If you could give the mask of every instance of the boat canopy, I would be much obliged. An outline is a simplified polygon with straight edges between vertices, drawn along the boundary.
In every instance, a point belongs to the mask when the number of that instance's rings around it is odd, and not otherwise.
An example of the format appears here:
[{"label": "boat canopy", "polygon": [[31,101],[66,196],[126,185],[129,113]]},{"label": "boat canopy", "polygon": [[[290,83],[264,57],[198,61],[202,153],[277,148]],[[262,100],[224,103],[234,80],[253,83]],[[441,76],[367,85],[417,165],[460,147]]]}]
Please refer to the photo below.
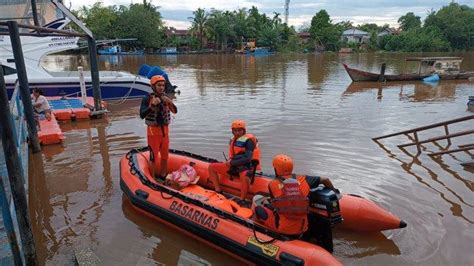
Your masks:
[{"label": "boat canopy", "polygon": [[409,57],[405,59],[407,60],[406,61],[426,62],[445,61],[454,61],[461,60],[462,62],[463,58],[461,57]]},{"label": "boat canopy", "polygon": [[418,74],[425,73],[448,74],[456,74],[460,73],[461,64],[463,59],[462,57],[410,57],[406,58],[406,62],[419,62]]}]

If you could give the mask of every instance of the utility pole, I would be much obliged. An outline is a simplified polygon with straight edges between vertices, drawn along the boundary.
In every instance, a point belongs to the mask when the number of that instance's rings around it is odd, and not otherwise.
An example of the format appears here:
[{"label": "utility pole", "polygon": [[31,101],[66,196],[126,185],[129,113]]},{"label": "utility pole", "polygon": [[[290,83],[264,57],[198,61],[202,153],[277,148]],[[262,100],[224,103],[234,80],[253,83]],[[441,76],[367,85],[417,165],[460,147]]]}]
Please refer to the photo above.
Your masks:
[{"label": "utility pole", "polygon": [[284,15],[285,14],[284,22],[288,27],[288,22],[289,10],[289,6],[290,0],[285,0],[285,8],[284,13],[285,11]]}]

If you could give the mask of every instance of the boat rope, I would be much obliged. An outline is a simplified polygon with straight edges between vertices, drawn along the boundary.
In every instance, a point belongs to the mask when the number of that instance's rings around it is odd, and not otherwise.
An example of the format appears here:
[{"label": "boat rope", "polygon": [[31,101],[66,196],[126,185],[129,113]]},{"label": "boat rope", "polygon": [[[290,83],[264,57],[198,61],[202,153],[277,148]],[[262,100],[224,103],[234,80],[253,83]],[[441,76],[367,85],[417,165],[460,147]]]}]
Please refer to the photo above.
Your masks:
[{"label": "boat rope", "polygon": [[[291,237],[280,234],[270,230],[265,227],[247,219],[244,219],[240,217],[222,210],[221,209],[208,204],[201,201],[187,196],[173,189],[167,187],[161,184],[157,184],[150,181],[139,168],[136,156],[136,154],[149,150],[147,146],[142,148],[135,148],[128,152],[125,157],[128,160],[129,170],[132,175],[137,176],[142,184],[156,191],[160,191],[161,193],[165,193],[182,200],[186,202],[207,210],[218,215],[220,217],[231,220],[254,230],[254,235],[256,236],[256,231],[267,235],[272,238],[269,243],[277,239],[283,241],[287,241],[295,239]],[[202,158],[207,158],[197,155],[196,156]]]},{"label": "boat rope", "polygon": [[127,100],[131,93],[133,89],[135,84],[138,77],[136,74],[133,82],[128,91],[121,99],[116,102],[110,102],[107,104],[112,105],[120,105],[124,103]]},{"label": "boat rope", "polygon": [[254,237],[256,241],[262,244],[267,244],[272,242],[276,239],[274,238],[273,238],[267,241],[261,240],[257,237],[255,228],[256,227],[252,226],[252,229]]}]

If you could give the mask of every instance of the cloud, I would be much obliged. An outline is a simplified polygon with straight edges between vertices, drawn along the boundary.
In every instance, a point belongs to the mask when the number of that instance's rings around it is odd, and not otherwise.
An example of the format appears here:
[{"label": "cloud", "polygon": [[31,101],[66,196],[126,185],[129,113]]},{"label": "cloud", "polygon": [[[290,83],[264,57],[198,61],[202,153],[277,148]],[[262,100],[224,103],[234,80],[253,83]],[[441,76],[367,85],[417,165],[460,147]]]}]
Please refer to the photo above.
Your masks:
[{"label": "cloud", "polygon": [[191,27],[191,22],[187,21],[175,20],[164,19],[165,26],[177,28],[175,29],[187,29]]},{"label": "cloud", "polygon": [[[347,20],[352,21],[355,25],[365,23],[389,24],[396,27],[398,18],[408,12],[412,12],[424,19],[430,9],[437,10],[451,2],[450,0],[400,0],[396,1],[390,0],[374,0],[370,1],[364,0],[321,0],[317,1],[311,0],[291,0],[289,11],[289,24],[297,28],[302,25],[310,23],[312,17],[323,8],[329,13],[333,22],[338,22]],[[161,1],[155,0],[151,0],[152,4],[160,6],[160,11],[167,25],[181,29],[189,27],[190,23],[187,17],[192,17],[192,12],[198,8],[203,8],[209,11],[212,7],[219,10],[236,10],[240,8],[250,8],[255,5],[260,12],[272,17],[275,12],[280,14],[283,19],[285,0],[198,0]],[[111,0],[103,0],[104,5],[128,5],[132,2],[141,4],[142,0],[115,1]],[[72,1],[72,8],[76,9],[83,5],[91,5],[97,1],[91,0],[83,0],[79,1]],[[474,0],[457,0],[456,3],[469,6],[474,7]]]}]

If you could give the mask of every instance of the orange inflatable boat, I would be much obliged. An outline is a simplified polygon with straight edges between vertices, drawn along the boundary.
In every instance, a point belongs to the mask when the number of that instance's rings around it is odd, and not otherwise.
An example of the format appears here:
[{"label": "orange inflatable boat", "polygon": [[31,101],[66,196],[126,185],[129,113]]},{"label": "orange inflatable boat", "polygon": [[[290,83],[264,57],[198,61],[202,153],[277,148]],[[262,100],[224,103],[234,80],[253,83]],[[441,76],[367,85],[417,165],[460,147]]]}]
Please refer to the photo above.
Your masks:
[{"label": "orange inflatable boat", "polygon": [[[148,152],[137,150],[132,150],[120,160],[120,186],[124,193],[139,212],[158,220],[211,246],[236,258],[245,263],[261,265],[342,265],[339,261],[323,248],[315,244],[275,233],[250,219],[253,211],[233,203],[218,193],[206,189],[201,185],[191,185],[181,190],[176,190],[156,180],[150,176],[147,164],[149,156]],[[199,175],[203,176],[201,167],[195,168]],[[175,162],[172,168],[179,163]],[[204,183],[208,182],[204,177]]]},{"label": "orange inflatable boat", "polygon": [[[344,220],[336,227],[361,232],[369,232],[403,228],[407,226],[405,222],[396,216],[377,205],[373,202],[360,196],[349,194],[342,194],[337,206],[328,206],[327,208],[313,203],[309,211],[325,215],[330,219],[332,215],[336,217],[340,214]],[[208,178],[208,165],[212,162],[217,162],[217,160],[182,151],[174,150],[170,150],[168,162],[168,167],[169,171],[173,171],[177,169],[182,165],[192,163],[197,172],[200,177],[199,184],[207,188],[214,188],[211,182]],[[250,185],[248,197],[250,199],[257,194],[268,195],[268,184],[275,176],[257,172]],[[239,195],[240,191],[240,182],[238,178],[232,179],[220,177],[220,183],[223,191],[235,195]],[[317,193],[312,193],[313,197],[320,198],[322,192],[326,197],[331,197],[329,192],[321,188],[313,188],[312,191]]]}]

